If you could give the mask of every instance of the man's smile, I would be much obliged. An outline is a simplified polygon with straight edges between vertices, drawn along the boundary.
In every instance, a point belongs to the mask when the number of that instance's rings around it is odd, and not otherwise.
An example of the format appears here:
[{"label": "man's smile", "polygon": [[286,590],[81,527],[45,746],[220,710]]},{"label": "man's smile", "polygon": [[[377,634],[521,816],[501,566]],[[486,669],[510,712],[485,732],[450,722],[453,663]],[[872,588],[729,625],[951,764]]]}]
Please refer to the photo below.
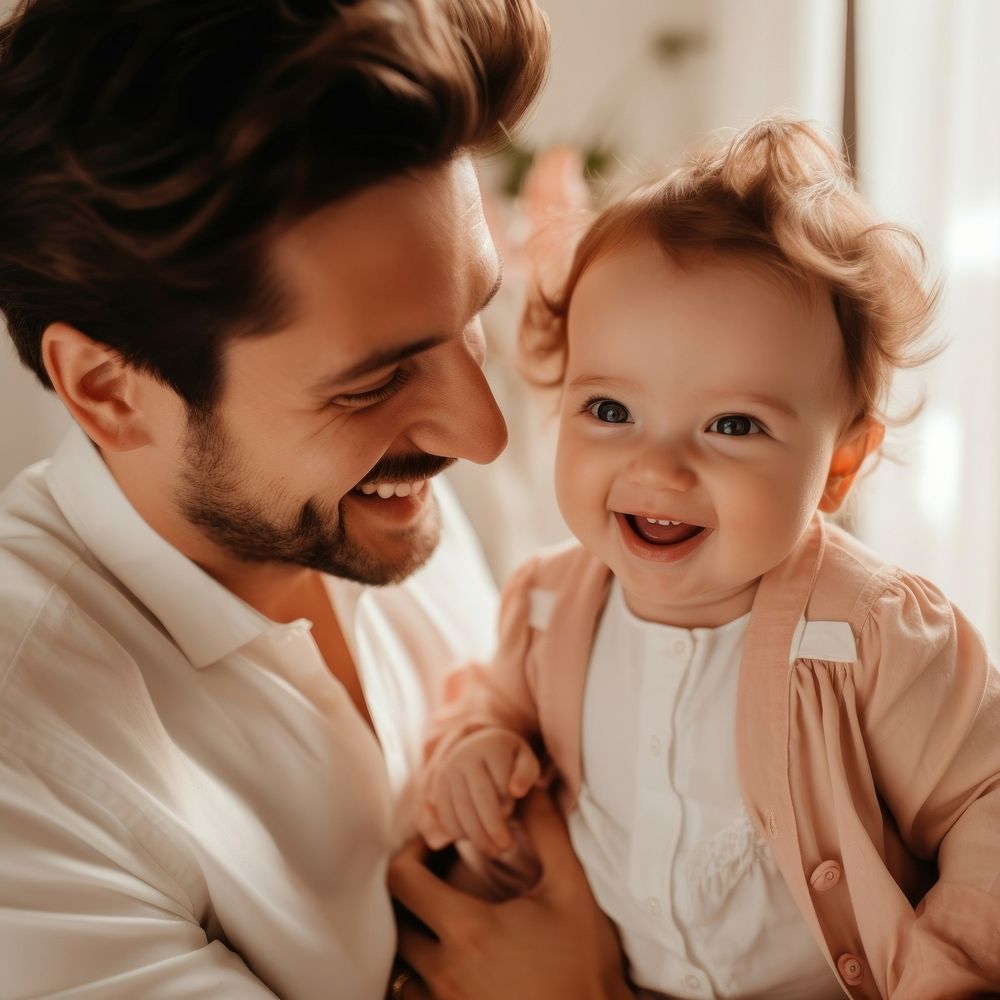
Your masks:
[{"label": "man's smile", "polygon": [[375,489],[369,491],[361,487],[353,489],[343,498],[343,502],[368,514],[391,521],[398,526],[404,526],[413,521],[422,514],[433,497],[433,491],[427,478],[411,482],[401,483],[378,483]]}]

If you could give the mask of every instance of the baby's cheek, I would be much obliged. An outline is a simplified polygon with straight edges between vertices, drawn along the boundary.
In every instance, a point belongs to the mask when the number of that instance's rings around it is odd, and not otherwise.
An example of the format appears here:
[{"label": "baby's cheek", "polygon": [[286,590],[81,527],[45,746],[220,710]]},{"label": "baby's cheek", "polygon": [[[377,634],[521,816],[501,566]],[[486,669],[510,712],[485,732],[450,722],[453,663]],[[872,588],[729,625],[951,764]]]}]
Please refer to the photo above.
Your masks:
[{"label": "baby's cheek", "polygon": [[584,536],[592,530],[605,507],[606,487],[600,465],[587,450],[568,438],[561,438],[556,457],[554,481],[557,504],[563,517],[571,531],[586,544],[588,540]]}]

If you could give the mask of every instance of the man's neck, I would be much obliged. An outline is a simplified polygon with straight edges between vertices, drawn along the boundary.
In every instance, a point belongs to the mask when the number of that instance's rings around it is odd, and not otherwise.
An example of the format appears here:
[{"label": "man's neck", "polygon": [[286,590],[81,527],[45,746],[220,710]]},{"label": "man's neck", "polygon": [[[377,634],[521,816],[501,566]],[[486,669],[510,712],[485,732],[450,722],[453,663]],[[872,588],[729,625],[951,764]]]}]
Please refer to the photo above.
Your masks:
[{"label": "man's neck", "polygon": [[135,453],[101,454],[124,493],[141,517],[165,540],[239,598],[272,621],[284,623],[307,617],[313,624],[312,636],[329,670],[343,685],[364,720],[373,728],[357,669],[321,574],[308,568],[278,563],[253,563],[237,559],[219,547],[176,511],[163,480]]}]

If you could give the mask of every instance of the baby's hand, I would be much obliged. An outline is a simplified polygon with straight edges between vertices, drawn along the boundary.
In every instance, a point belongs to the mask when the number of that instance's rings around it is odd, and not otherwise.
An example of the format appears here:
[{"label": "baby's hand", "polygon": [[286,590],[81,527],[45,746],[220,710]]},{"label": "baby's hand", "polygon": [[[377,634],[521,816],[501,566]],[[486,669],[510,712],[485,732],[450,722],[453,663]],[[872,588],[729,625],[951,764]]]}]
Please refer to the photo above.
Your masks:
[{"label": "baby's hand", "polygon": [[429,847],[438,849],[455,840],[467,838],[486,855],[495,856],[510,848],[513,841],[507,822],[513,811],[515,801],[525,796],[539,779],[540,767],[537,757],[525,740],[513,732],[499,728],[489,728],[474,733],[460,740],[447,754],[435,771],[425,793],[425,798],[418,826]]}]

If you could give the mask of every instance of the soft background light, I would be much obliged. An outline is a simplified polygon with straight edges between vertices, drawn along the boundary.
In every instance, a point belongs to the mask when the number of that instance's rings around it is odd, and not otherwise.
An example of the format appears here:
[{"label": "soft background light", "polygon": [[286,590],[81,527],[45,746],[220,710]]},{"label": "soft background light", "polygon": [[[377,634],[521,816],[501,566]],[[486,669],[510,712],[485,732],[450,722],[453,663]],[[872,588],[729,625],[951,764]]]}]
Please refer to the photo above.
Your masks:
[{"label": "soft background light", "polygon": [[[620,178],[669,162],[687,144],[720,127],[739,127],[764,114],[784,109],[843,131],[845,115],[860,187],[880,212],[914,227],[926,243],[933,273],[943,281],[944,294],[936,330],[949,346],[932,366],[898,381],[899,406],[924,398],[924,411],[913,425],[889,435],[890,455],[859,488],[852,518],[853,528],[883,555],[939,584],[983,632],[996,658],[1000,651],[1000,173],[1000,64],[994,49],[1000,34],[1000,2],[981,0],[542,0],[553,26],[553,61],[549,85],[522,140],[531,150],[566,142],[605,154],[601,172]],[[494,570],[501,580],[530,549],[565,534],[551,499],[551,401],[525,390],[513,369],[514,335],[523,280],[513,260],[506,288],[486,317],[491,347],[489,373],[511,424],[511,449],[491,468],[461,467],[452,477],[483,539]],[[52,450],[67,422],[61,407],[21,372],[6,341],[0,351],[0,482]],[[510,162],[484,166],[498,243],[517,246],[518,203],[502,192],[512,179]]]}]

